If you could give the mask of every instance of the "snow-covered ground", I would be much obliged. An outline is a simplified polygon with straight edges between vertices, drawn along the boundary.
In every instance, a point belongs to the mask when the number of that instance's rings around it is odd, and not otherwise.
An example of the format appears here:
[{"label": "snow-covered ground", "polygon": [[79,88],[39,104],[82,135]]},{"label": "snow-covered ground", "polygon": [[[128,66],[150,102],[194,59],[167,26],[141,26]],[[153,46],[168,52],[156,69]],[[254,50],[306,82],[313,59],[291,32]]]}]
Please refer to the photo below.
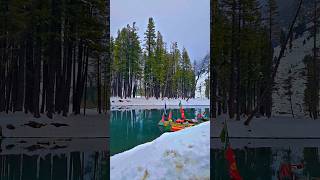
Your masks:
[{"label": "snow-covered ground", "polygon": [[[295,116],[303,117],[307,115],[307,114],[304,102],[304,93],[306,80],[305,65],[303,60],[306,55],[313,55],[313,42],[314,38],[309,36],[310,34],[307,30],[302,36],[292,41],[292,49],[287,48],[285,55],[281,60],[275,80],[275,84],[272,97],[273,99],[273,114],[280,115],[290,116],[291,114],[290,102],[285,88],[285,82],[288,77],[292,76],[292,101],[293,109]],[[279,56],[280,46],[275,48],[274,56]],[[319,37],[316,44],[320,43]]]},{"label": "snow-covered ground", "polygon": [[131,107],[137,108],[148,109],[155,109],[159,108],[163,109],[165,104],[169,107],[172,108],[179,108],[179,103],[181,100],[181,104],[185,107],[206,106],[210,107],[209,106],[211,101],[207,98],[203,98],[183,99],[170,99],[166,98],[162,99],[150,98],[146,99],[145,97],[131,98],[123,99],[116,97],[112,97],[111,99],[110,97],[111,103],[111,109],[127,109]]},{"label": "snow-covered ground", "polygon": [[[264,117],[251,119],[252,120],[249,126],[244,126],[244,118],[240,121],[232,120],[228,120],[227,123],[229,137],[236,138],[320,138],[320,133],[319,129],[320,125],[320,121],[309,119],[305,117],[300,119],[294,119],[290,117],[278,116],[268,119]],[[211,131],[212,132],[211,137],[218,138],[224,125],[223,124],[225,118],[221,117],[216,120],[214,120],[212,124]]]},{"label": "snow-covered ground", "polygon": [[208,73],[205,73],[201,75],[198,80],[196,86],[195,97],[198,98],[205,98],[205,92],[206,88],[205,84],[205,80],[209,78],[209,77]]},{"label": "snow-covered ground", "polygon": [[37,155],[58,154],[64,154],[78,151],[83,152],[107,152],[108,148],[108,138],[5,138],[1,140],[1,150],[0,155],[24,154],[29,155]]},{"label": "snow-covered ground", "polygon": [[209,138],[210,130],[210,122],[205,122],[194,127],[172,133],[165,133],[158,138],[151,142],[143,144],[125,152],[112,156],[110,162],[110,171],[111,179],[121,180],[126,179],[134,180],[137,179],[182,179],[210,179],[210,136]]},{"label": "snow-covered ground", "polygon": [[94,111],[96,110],[87,110],[86,116],[82,115],[69,115],[68,117],[64,117],[60,115],[55,115],[53,119],[46,118],[46,115],[42,115],[41,118],[34,118],[30,113],[26,114],[22,112],[10,113],[8,114],[4,113],[0,113],[0,125],[2,132],[2,136],[7,137],[79,137],[108,137],[108,116],[105,114],[99,114]]}]

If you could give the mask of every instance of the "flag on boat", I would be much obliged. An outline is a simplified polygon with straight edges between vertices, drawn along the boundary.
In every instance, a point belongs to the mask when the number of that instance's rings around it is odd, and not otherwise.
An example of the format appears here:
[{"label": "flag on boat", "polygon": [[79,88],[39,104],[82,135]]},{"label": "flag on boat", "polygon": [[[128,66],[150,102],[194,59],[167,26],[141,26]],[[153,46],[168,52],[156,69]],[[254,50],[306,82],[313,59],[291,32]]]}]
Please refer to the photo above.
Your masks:
[{"label": "flag on boat", "polygon": [[234,151],[232,149],[230,145],[229,145],[226,150],[226,151],[225,155],[229,165],[229,171],[230,179],[233,180],[243,180],[242,177],[241,177],[237,167]]},{"label": "flag on boat", "polygon": [[170,111],[169,114],[168,120],[172,119],[172,111]]},{"label": "flag on boat", "polygon": [[221,142],[224,142],[225,144],[225,157],[228,162],[229,167],[229,171],[230,179],[233,180],[243,180],[238,170],[235,157],[235,154],[232,148],[231,147],[229,140],[228,134],[227,123],[226,118],[224,124],[224,125],[220,135]]},{"label": "flag on boat", "polygon": [[166,103],[165,101],[165,106],[164,111],[166,117],[167,114],[167,110]]},{"label": "flag on boat", "polygon": [[185,115],[183,107],[181,103],[181,102],[180,100],[179,104],[181,116],[181,119],[185,119]]},{"label": "flag on boat", "polygon": [[220,138],[221,142],[225,143],[225,145],[229,144],[228,134],[227,123],[226,118],[224,124],[224,125],[222,130],[220,134]]},{"label": "flag on boat", "polygon": [[226,124],[224,124],[224,126],[220,134],[220,138],[221,142],[225,143],[226,141],[227,132],[226,128]]}]

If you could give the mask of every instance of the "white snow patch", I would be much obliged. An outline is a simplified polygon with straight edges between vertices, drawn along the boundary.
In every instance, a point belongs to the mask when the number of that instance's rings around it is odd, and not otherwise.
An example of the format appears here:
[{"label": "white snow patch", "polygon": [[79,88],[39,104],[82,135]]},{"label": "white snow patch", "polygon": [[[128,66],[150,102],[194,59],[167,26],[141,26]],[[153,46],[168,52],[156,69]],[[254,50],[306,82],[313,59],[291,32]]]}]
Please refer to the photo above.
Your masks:
[{"label": "white snow patch", "polygon": [[[269,119],[264,117],[258,118],[253,118],[248,127],[244,125],[245,117],[241,121],[231,120],[227,120],[228,133],[229,137],[236,138],[320,138],[320,133],[319,129],[320,125],[320,121],[313,120],[309,118],[295,119],[288,117],[280,116],[276,116]],[[223,127],[224,118],[221,117],[213,122],[211,129],[212,137],[217,138],[220,136],[221,131]]]},{"label": "white snow patch", "polygon": [[[55,115],[53,119],[49,119],[46,115],[42,114],[40,118],[34,118],[31,113],[26,114],[22,112],[9,113],[9,114],[4,113],[0,113],[0,126],[2,130],[2,135],[5,137],[87,137],[108,137],[108,116],[105,114],[99,114],[94,110],[88,109],[86,116],[82,115],[69,115],[68,117],[64,117],[61,115]],[[41,127],[35,128],[28,126],[29,122],[33,122],[41,124]],[[56,125],[61,125],[60,127],[56,127]]]},{"label": "white snow patch", "polygon": [[205,80],[209,78],[209,77],[208,73],[205,73],[201,75],[198,80],[196,86],[195,97],[198,98],[205,98],[205,93],[206,87]]},{"label": "white snow patch", "polygon": [[[292,41],[292,50],[290,50],[288,46],[285,52],[285,56],[281,59],[277,74],[275,80],[275,84],[272,96],[273,102],[273,114],[278,115],[282,115],[291,116],[291,109],[289,100],[288,95],[285,95],[287,91],[284,87],[285,85],[285,81],[290,75],[292,78],[292,100],[294,115],[299,117],[303,117],[307,115],[307,114],[304,102],[304,93],[306,80],[306,76],[302,74],[304,70],[305,66],[303,60],[306,55],[312,55],[313,45],[313,37],[310,37],[310,33],[307,31],[300,37]],[[278,56],[281,48],[279,46],[275,48],[274,56]],[[318,39],[316,44],[320,43],[320,40]],[[291,71],[291,73],[288,72]]]},{"label": "white snow patch", "polygon": [[210,141],[209,137],[210,131],[210,122],[206,122],[196,126],[172,133],[165,133],[158,138],[151,142],[143,144],[125,152],[115,155],[110,158],[110,174],[111,179],[118,179],[116,180],[128,179],[132,180],[139,179],[204,179],[210,179]]}]

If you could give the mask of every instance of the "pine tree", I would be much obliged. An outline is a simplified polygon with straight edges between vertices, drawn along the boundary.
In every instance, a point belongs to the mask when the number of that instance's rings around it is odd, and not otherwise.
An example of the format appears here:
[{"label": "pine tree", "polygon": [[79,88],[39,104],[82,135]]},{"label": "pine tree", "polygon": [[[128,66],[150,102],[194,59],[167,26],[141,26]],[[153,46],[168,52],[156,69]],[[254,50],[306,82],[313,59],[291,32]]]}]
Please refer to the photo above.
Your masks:
[{"label": "pine tree", "polygon": [[144,70],[145,70],[144,74],[145,86],[145,93],[146,97],[149,97],[154,95],[154,70],[152,66],[154,59],[154,54],[156,43],[156,37],[155,24],[153,18],[149,18],[148,23],[147,29],[145,33],[145,48],[147,55],[147,59],[145,62],[145,66]]}]

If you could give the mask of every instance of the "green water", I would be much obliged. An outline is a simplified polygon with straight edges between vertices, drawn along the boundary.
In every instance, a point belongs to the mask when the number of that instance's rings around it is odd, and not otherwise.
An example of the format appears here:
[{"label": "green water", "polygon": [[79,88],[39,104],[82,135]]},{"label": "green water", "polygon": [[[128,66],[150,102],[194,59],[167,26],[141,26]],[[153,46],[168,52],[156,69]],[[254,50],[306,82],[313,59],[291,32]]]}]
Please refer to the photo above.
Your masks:
[{"label": "green water", "polygon": [[[304,169],[293,169],[294,175],[298,180],[311,179],[320,177],[320,156],[318,147],[304,147],[300,148],[292,147],[276,147],[278,148],[270,147],[258,147],[256,148],[248,148],[234,149],[235,156],[238,169],[241,176],[244,180],[278,180],[278,173],[281,165],[286,163],[293,164],[299,164],[304,163]],[[221,149],[211,149],[211,178],[217,180],[230,180],[228,163],[225,158],[225,151]]]},{"label": "green water", "polygon": [[[146,110],[148,109],[138,110],[132,109],[134,110],[113,110],[111,114],[110,128],[111,132],[110,150],[110,154],[113,155],[130,149],[136,146],[153,140],[160,136],[164,131],[158,126],[158,122],[159,122],[164,111],[157,109]],[[196,113],[205,111],[208,113],[209,109],[204,107],[197,108],[186,108],[185,111],[186,118],[195,118]],[[181,118],[179,109],[171,109],[173,113],[173,119]]]}]

